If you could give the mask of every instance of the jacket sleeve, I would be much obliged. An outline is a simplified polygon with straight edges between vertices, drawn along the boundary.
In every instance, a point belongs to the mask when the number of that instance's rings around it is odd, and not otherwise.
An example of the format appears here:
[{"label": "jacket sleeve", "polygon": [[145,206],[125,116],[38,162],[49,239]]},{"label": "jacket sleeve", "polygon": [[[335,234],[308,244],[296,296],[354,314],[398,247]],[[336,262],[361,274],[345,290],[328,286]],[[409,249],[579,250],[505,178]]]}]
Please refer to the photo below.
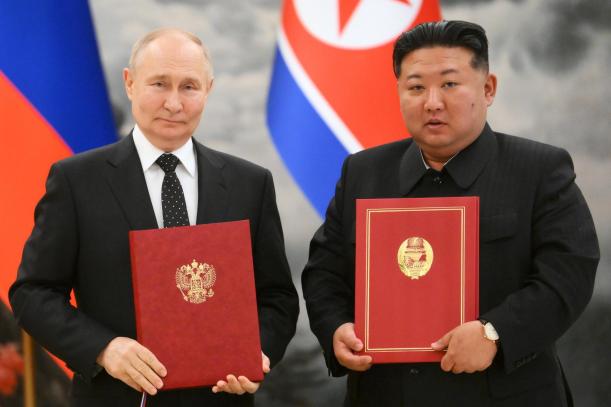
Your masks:
[{"label": "jacket sleeve", "polygon": [[598,242],[592,218],[585,200],[576,184],[572,161],[566,150],[553,148],[544,160],[544,169],[538,183],[534,204],[532,222],[531,269],[527,280],[519,290],[510,295],[498,306],[485,313],[482,318],[491,321],[500,334],[505,368],[508,373],[536,357],[538,353],[551,346],[569,328],[582,312],[591,298],[599,256]]},{"label": "jacket sleeve", "polygon": [[298,296],[294,286],[285,252],[283,233],[276,201],[272,175],[266,170],[262,194],[259,218],[257,227],[253,241],[253,257],[261,339],[262,350],[270,359],[272,367],[281,360],[288,344],[295,332],[299,308]]},{"label": "jacket sleeve", "polygon": [[316,232],[310,244],[309,258],[302,274],[302,286],[311,328],[322,347],[329,372],[334,376],[340,376],[347,373],[347,369],[340,365],[334,354],[333,345],[333,336],[336,329],[345,322],[354,322],[354,270],[349,270],[348,262],[346,258],[345,226],[343,223],[344,197],[347,168],[350,157],[348,157],[343,164],[341,177],[336,186],[335,194],[328,207],[324,223]]},{"label": "jacket sleeve", "polygon": [[31,234],[25,245],[16,280],[9,290],[10,303],[18,323],[40,344],[66,362],[69,367],[82,376],[84,380],[90,380],[98,370],[95,361],[97,356],[116,335],[108,329],[78,310],[70,304],[70,293],[76,280],[76,263],[79,247],[77,212],[68,180],[60,163],[52,165],[46,184],[46,193],[38,204],[35,211],[35,225]]}]

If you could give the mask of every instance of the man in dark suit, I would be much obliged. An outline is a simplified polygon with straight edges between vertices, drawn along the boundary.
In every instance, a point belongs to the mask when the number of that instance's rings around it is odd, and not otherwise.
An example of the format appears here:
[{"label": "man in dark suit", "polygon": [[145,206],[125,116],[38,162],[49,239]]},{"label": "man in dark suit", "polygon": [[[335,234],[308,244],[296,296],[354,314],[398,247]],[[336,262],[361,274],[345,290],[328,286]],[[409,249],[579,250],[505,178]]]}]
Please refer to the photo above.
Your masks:
[{"label": "man in dark suit", "polygon": [[[422,24],[401,35],[395,45],[393,58],[402,115],[412,138],[355,153],[346,159],[324,223],[311,241],[309,260],[301,276],[311,327],[321,343],[330,372],[335,376],[349,373],[345,406],[572,406],[570,393],[555,350],[555,342],[579,316],[591,297],[599,253],[594,225],[586,203],[576,184],[571,158],[563,149],[492,131],[486,121],[486,113],[495,96],[497,78],[488,71],[487,41],[484,30],[477,25],[456,20]],[[440,364],[430,363],[371,365],[371,357],[354,354],[364,347],[354,330],[355,198],[438,197],[447,196],[480,196],[480,319],[459,325],[441,338],[431,338],[433,350],[447,350]]]},{"label": "man in dark suit", "polygon": [[[47,181],[46,192],[36,209],[34,230],[25,246],[17,278],[10,291],[11,304],[19,324],[44,346],[65,361],[74,372],[72,399],[75,406],[135,406],[139,401],[139,390],[154,395],[162,388],[166,369],[154,354],[134,340],[136,334],[131,280],[128,232],[134,230],[245,219],[250,219],[255,277],[262,347],[262,369],[267,372],[281,359],[295,329],[298,312],[298,302],[284,250],[283,238],[271,174],[264,168],[205,147],[191,137],[199,123],[213,80],[211,63],[204,45],[195,35],[174,29],[161,29],[148,34],[135,44],[124,78],[136,125],[131,135],[115,144],[71,157],[53,165]],[[253,395],[260,385],[245,378],[228,375],[211,388],[161,392],[148,400],[151,406],[253,405]],[[69,297],[73,288],[78,308],[70,306]],[[218,315],[220,323],[230,315]]]}]

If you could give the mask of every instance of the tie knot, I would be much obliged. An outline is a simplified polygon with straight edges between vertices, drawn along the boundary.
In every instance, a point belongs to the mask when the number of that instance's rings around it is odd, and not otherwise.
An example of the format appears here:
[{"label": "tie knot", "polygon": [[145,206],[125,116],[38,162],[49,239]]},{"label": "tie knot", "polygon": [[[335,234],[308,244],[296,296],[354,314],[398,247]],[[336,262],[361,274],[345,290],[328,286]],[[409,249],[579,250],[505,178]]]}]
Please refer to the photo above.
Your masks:
[{"label": "tie knot", "polygon": [[156,161],[156,162],[166,174],[169,173],[174,172],[177,165],[179,161],[178,157],[170,153],[163,153]]}]

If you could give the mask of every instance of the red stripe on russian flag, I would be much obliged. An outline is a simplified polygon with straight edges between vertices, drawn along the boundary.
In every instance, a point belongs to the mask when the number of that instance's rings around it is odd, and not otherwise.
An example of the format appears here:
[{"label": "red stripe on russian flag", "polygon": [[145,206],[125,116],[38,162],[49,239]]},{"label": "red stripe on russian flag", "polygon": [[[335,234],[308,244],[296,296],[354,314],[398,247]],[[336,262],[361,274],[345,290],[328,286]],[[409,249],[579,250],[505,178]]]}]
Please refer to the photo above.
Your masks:
[{"label": "red stripe on russian flag", "polygon": [[60,136],[0,70],[0,111],[2,115],[0,122],[0,134],[2,138],[2,147],[0,161],[0,184],[3,190],[0,205],[1,223],[4,231],[0,235],[0,258],[2,259],[4,272],[0,273],[0,299],[8,305],[8,289],[15,279],[24,244],[33,227],[33,216],[35,205],[44,193],[44,185],[51,163],[73,154]]}]

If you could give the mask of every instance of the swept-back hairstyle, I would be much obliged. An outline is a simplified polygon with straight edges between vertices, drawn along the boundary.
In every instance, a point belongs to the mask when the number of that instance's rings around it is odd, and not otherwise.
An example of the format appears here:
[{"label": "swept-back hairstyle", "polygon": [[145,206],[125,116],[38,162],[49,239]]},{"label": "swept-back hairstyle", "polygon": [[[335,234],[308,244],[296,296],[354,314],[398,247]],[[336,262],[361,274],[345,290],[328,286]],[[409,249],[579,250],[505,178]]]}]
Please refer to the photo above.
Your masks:
[{"label": "swept-back hairstyle", "polygon": [[420,24],[410,30],[403,33],[399,36],[395,43],[393,53],[393,62],[394,74],[398,78],[401,72],[401,64],[406,55],[413,51],[422,48],[427,48],[436,46],[451,47],[463,47],[473,52],[473,57],[470,65],[475,69],[480,69],[487,72],[489,67],[488,56],[488,43],[485,31],[480,25],[473,23],[464,21],[452,20],[448,21],[447,20],[436,22],[428,22]]},{"label": "swept-back hairstyle", "polygon": [[192,33],[178,28],[165,27],[157,29],[146,34],[135,42],[132,48],[131,54],[129,60],[129,66],[130,70],[135,70],[136,61],[142,50],[155,40],[160,37],[167,34],[178,34],[183,36],[202,48],[205,59],[205,68],[210,79],[213,77],[213,67],[209,51],[199,37]]}]

